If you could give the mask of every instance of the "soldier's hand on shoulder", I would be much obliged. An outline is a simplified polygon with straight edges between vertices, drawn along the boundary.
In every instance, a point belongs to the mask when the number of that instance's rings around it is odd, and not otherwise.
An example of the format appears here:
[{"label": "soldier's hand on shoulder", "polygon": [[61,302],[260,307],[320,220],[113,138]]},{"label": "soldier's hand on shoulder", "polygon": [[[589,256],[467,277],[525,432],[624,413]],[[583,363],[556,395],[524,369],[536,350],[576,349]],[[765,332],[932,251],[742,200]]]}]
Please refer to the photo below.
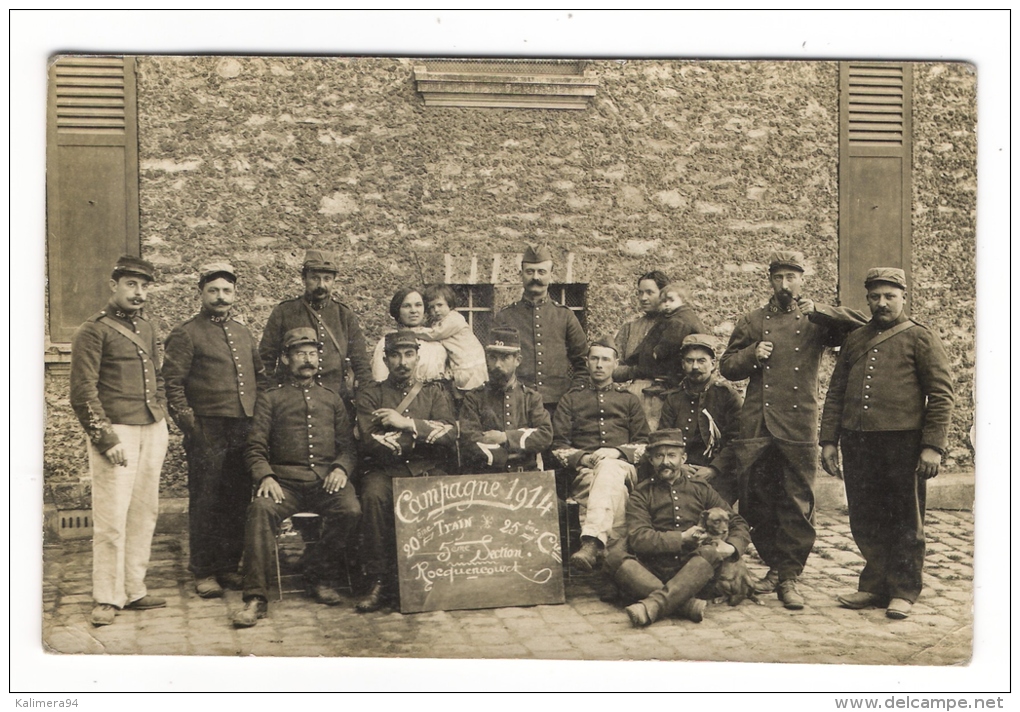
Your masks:
[{"label": "soldier's hand on shoulder", "polygon": [[260,481],[256,496],[270,498],[278,504],[282,503],[285,497],[281,486],[277,479],[273,476],[267,476]]},{"label": "soldier's hand on shoulder", "polygon": [[116,466],[126,467],[127,465],[126,449],[122,443],[119,443],[106,450],[103,454],[109,462]]},{"label": "soldier's hand on shoulder", "polygon": [[707,466],[697,467],[691,479],[709,484],[715,478],[718,473],[713,467]]},{"label": "soldier's hand on shoulder", "polygon": [[938,475],[941,463],[942,457],[941,453],[934,449],[929,447],[924,447],[921,452],[916,470],[919,476],[925,480],[933,478]]},{"label": "soldier's hand on shoulder", "polygon": [[832,476],[842,479],[843,478],[839,463],[839,458],[837,446],[831,443],[827,443],[822,446],[821,461],[822,466],[825,471]]}]

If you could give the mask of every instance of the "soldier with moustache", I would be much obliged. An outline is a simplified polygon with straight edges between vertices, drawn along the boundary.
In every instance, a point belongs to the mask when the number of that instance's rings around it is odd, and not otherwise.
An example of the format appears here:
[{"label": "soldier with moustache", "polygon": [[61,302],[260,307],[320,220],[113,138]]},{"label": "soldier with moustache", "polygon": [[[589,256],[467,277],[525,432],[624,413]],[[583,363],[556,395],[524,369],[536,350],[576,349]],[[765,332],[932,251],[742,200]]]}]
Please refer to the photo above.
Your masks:
[{"label": "soldier with moustache", "polygon": [[[845,608],[885,607],[887,618],[905,619],[921,591],[925,544],[923,523],[927,480],[937,476],[946,447],[954,402],[953,383],[949,360],[937,334],[907,317],[905,307],[907,285],[903,269],[886,267],[869,269],[864,282],[872,321],[848,337],[840,353],[827,392],[821,420],[822,467],[830,474],[844,479],[852,534],[866,562],[859,580],[858,591],[837,597]],[[837,445],[842,449],[843,467],[840,471]]]},{"label": "soldier with moustache", "polygon": [[275,539],[282,521],[301,511],[315,512],[323,517],[323,533],[306,564],[304,575],[309,594],[322,604],[337,605],[343,601],[333,586],[338,578],[337,567],[362,514],[354,486],[350,481],[357,462],[353,427],[339,394],[316,382],[320,345],[315,330],[306,327],[289,330],[283,340],[282,363],[290,372],[286,382],[259,393],[245,451],[245,461],[257,490],[247,510],[243,571],[243,608],[233,614],[234,627],[251,627],[268,614],[268,575],[275,556]]},{"label": "soldier with moustache", "polygon": [[198,596],[208,598],[223,596],[223,586],[238,590],[242,584],[238,568],[243,550],[245,515],[251,496],[251,482],[244,463],[244,450],[258,391],[268,385],[253,335],[232,309],[236,294],[237,273],[228,262],[204,264],[200,269],[198,285],[201,308],[198,314],[173,329],[167,339],[162,373],[165,382],[170,415],[183,434],[188,464],[190,570],[195,578]]},{"label": "soldier with moustache", "polygon": [[353,394],[348,384],[352,372],[357,388],[372,383],[371,364],[364,335],[357,317],[351,308],[339,300],[333,292],[338,270],[337,263],[331,254],[323,250],[311,249],[306,251],[302,271],[305,292],[302,296],[281,302],[272,311],[264,328],[259,348],[260,357],[268,372],[279,383],[288,379],[288,370],[282,359],[284,334],[295,328],[313,328],[322,347],[317,376],[318,382],[341,395],[352,414]]},{"label": "soldier with moustache", "polygon": [[739,417],[743,399],[734,386],[720,377],[716,370],[715,359],[716,340],[709,335],[697,333],[684,338],[680,351],[684,376],[679,386],[665,395],[660,422],[663,428],[681,430],[684,435],[687,465],[694,467],[694,478],[709,483],[731,506],[738,498],[736,459],[733,444],[739,433]]},{"label": "soldier with moustache", "polygon": [[787,610],[802,610],[805,601],[795,586],[815,541],[813,486],[818,455],[818,369],[824,348],[841,345],[846,335],[866,322],[863,313],[813,302],[802,294],[804,263],[801,253],[780,250],[770,254],[768,278],[773,294],[766,305],[740,317],[718,366],[721,374],[732,382],[750,378],[740,416],[739,438],[734,444],[739,482],[740,511],[751,527],[752,542],[770,570],[757,584],[758,593],[777,591]]},{"label": "soldier with moustache", "polygon": [[159,479],[168,443],[166,396],[160,369],[160,345],[156,330],[142,312],[155,273],[152,263],[126,254],[114,266],[109,284],[112,295],[108,306],[85,321],[73,336],[70,377],[70,403],[88,437],[89,464],[92,478],[93,562],[92,570],[94,607],[89,620],[95,626],[111,625],[120,609],[139,610],[165,607],[165,599],[148,594],[145,579],[158,512]]},{"label": "soldier with moustache", "polygon": [[520,337],[515,328],[498,327],[491,330],[485,348],[488,376],[488,383],[465,394],[460,414],[461,452],[466,468],[473,472],[529,471],[542,469],[537,460],[552,442],[553,429],[550,417],[543,405],[541,394],[520,382],[515,375],[521,361]]}]

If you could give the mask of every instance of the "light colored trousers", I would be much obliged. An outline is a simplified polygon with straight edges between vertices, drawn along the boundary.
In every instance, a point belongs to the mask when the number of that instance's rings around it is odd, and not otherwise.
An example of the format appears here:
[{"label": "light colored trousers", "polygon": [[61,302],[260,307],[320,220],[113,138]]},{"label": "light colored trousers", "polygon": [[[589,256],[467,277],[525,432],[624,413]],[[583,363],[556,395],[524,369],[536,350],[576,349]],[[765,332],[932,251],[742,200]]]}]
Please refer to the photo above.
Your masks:
[{"label": "light colored trousers", "polygon": [[113,427],[126,451],[127,466],[115,466],[90,443],[89,448],[92,483],[93,537],[93,597],[97,603],[106,603],[121,607],[146,595],[147,591],[144,581],[150,557],[151,544],[158,514],[158,496],[160,475],[168,443],[167,423],[164,419],[156,423],[145,425],[114,424]]},{"label": "light colored trousers", "polygon": [[583,467],[579,469],[572,484],[572,497],[579,503],[579,517],[582,524],[581,535],[596,538],[605,544],[623,536],[626,531],[625,515],[629,492],[636,485],[637,473],[636,468],[624,459],[604,459],[598,463],[594,469]]}]

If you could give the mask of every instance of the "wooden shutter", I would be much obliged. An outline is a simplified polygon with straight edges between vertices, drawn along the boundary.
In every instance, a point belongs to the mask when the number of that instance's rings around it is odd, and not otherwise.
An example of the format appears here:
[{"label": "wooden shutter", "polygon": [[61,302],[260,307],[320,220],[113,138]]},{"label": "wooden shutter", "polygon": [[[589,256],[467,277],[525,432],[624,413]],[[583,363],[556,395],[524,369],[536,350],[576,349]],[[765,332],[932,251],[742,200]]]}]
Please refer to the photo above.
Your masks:
[{"label": "wooden shutter", "polygon": [[905,270],[910,285],[911,204],[911,66],[905,63],[841,62],[840,67],[839,259],[839,296],[842,305],[867,310],[863,282],[867,269],[878,266],[900,267]]},{"label": "wooden shutter", "polygon": [[108,281],[113,264],[122,253],[139,254],[138,163],[134,59],[115,57],[60,57],[49,69],[47,153],[47,239],[50,342],[69,342],[78,324],[106,304],[109,296]]}]

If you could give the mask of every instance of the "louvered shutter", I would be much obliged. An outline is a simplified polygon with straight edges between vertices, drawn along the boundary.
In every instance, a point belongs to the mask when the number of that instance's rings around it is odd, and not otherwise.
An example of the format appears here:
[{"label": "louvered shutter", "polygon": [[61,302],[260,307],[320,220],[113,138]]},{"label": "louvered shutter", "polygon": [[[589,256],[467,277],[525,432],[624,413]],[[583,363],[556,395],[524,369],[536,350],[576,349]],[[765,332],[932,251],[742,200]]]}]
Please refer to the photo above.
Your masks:
[{"label": "louvered shutter", "polygon": [[911,197],[911,68],[910,64],[866,62],[842,62],[840,66],[839,263],[839,294],[842,305],[867,310],[863,281],[868,268],[878,266],[900,267],[905,270],[910,285]]},{"label": "louvered shutter", "polygon": [[109,296],[108,281],[112,265],[121,253],[139,254],[138,163],[134,59],[115,57],[61,57],[49,67],[47,155],[47,236],[50,342],[69,342],[78,324],[105,304]]}]

